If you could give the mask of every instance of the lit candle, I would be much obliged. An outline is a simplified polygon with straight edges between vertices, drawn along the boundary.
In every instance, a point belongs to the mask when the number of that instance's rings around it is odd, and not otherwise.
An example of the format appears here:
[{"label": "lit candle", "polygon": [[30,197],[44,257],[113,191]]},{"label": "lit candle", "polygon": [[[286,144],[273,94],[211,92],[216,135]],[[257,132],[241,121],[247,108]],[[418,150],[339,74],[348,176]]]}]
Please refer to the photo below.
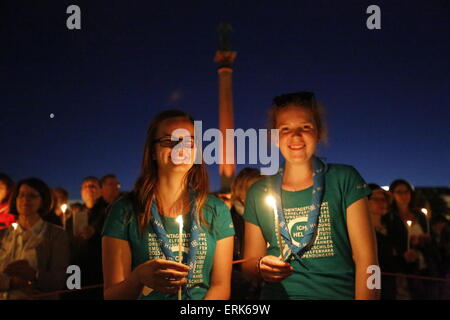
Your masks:
[{"label": "lit candle", "polygon": [[66,230],[66,214],[65,214],[68,207],[65,203],[61,205],[62,216],[63,224],[63,229]]},{"label": "lit candle", "polygon": [[410,230],[412,223],[412,221],[411,220],[407,220],[406,222],[408,227],[407,229],[408,233],[407,240],[407,250],[410,250]]},{"label": "lit candle", "polygon": [[424,215],[425,215],[427,224],[427,233],[430,234],[430,225],[428,211],[426,208],[422,208],[421,210]]},{"label": "lit candle", "polygon": [[14,230],[14,238],[12,252],[12,259],[15,260],[16,251],[17,243],[16,245],[16,240],[18,240],[16,235],[15,233],[17,229],[18,225],[18,223],[13,223],[11,224]]},{"label": "lit candle", "polygon": [[274,197],[269,195],[269,196],[266,197],[266,203],[273,208],[274,218],[275,229],[276,235],[277,240],[280,251],[280,259],[284,260],[283,259],[283,252],[282,241],[281,236],[279,230],[279,224],[277,207],[275,198]]},{"label": "lit candle", "polygon": [[[182,215],[179,215],[176,219],[176,221],[179,225],[179,243],[178,258],[178,262],[181,263],[182,263],[183,242],[182,238],[183,224],[183,219]],[[178,290],[178,300],[182,300],[182,287],[180,286]]]}]

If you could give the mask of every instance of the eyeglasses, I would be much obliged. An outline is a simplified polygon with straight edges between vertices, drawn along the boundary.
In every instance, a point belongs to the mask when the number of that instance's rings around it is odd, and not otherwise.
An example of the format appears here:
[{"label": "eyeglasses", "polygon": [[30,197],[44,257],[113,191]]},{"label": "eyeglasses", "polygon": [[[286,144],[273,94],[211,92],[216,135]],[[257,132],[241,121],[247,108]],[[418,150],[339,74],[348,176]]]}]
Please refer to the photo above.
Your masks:
[{"label": "eyeglasses", "polygon": [[161,146],[164,147],[172,148],[181,143],[183,147],[188,148],[194,148],[195,142],[195,140],[193,136],[189,136],[181,137],[173,141],[171,137],[164,136],[153,141],[155,143],[160,143]]}]

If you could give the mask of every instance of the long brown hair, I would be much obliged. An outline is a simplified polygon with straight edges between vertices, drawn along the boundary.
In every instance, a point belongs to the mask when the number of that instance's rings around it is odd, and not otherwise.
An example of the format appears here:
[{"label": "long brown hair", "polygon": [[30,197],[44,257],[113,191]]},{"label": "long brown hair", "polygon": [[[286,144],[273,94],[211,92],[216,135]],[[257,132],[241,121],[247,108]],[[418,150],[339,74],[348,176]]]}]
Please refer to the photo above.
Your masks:
[{"label": "long brown hair", "polygon": [[[194,118],[185,112],[178,110],[168,110],[160,113],[151,121],[147,132],[145,145],[141,168],[141,172],[137,180],[133,189],[133,193],[137,202],[139,227],[140,231],[143,233],[151,218],[151,212],[152,202],[156,193],[158,177],[158,168],[156,159],[152,158],[155,151],[156,142],[155,141],[157,132],[161,123],[165,120],[173,118],[185,118],[194,124]],[[209,188],[209,180],[206,167],[202,160],[200,164],[194,164],[184,177],[184,184],[189,190],[194,192],[196,196],[195,203],[195,210],[200,214],[197,218],[206,224],[202,212],[207,200]]]}]

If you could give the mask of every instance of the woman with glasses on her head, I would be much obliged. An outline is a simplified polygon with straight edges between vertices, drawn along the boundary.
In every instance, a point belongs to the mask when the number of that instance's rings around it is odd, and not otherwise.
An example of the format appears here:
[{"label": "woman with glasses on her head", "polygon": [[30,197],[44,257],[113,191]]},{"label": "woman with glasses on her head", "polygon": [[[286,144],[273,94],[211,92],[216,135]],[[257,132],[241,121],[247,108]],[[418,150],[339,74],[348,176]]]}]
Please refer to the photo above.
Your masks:
[{"label": "woman with glasses on her head", "polygon": [[[194,139],[194,122],[191,116],[179,110],[170,110],[158,114],[151,123],[147,133],[141,173],[132,192],[119,200],[113,205],[106,221],[103,234],[104,295],[106,299],[177,299],[177,292],[182,289],[182,299],[228,299],[230,294],[234,229],[229,211],[225,204],[215,197],[208,195],[208,175],[203,161],[194,162],[197,151]],[[179,246],[179,225],[176,220],[180,215],[182,219],[182,262],[178,262]]]},{"label": "woman with glasses on her head", "polygon": [[[17,183],[11,197],[11,213],[18,215],[17,223],[0,231],[0,290],[3,298],[12,299],[19,299],[45,292],[60,290],[64,288],[66,276],[66,269],[69,264],[70,251],[68,236],[62,228],[47,222],[41,218],[49,212],[51,205],[51,195],[50,190],[44,182],[35,178],[30,178]],[[58,298],[55,296],[46,298],[51,299]]]},{"label": "woman with glasses on her head", "polygon": [[315,155],[318,142],[325,138],[325,129],[319,106],[312,93],[300,92],[275,97],[270,114],[270,127],[279,130],[279,138],[275,139],[285,160],[284,168],[277,175],[268,177],[255,183],[248,192],[244,214],[245,224],[245,248],[243,269],[249,277],[258,278],[265,282],[261,295],[261,299],[377,299],[378,291],[367,287],[368,267],[377,264],[376,246],[367,206],[367,197],[371,192],[358,172],[351,165],[329,164]]}]

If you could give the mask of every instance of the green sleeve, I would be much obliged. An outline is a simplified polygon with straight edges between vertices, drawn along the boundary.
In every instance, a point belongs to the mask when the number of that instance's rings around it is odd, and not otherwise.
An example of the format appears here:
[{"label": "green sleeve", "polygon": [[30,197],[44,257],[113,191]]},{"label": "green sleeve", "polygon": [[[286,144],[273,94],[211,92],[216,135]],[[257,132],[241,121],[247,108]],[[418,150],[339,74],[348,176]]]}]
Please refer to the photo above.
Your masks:
[{"label": "green sleeve", "polygon": [[215,211],[214,229],[214,233],[216,240],[220,240],[235,235],[235,232],[232,220],[230,211],[226,205],[223,201],[218,200],[215,206]]},{"label": "green sleeve", "polygon": [[348,166],[346,171],[344,183],[344,193],[343,198],[346,209],[352,204],[358,200],[370,195],[371,191],[367,184],[356,169],[351,166]]},{"label": "green sleeve", "polygon": [[129,222],[127,221],[129,216],[129,205],[127,199],[121,199],[113,204],[106,219],[103,229],[102,236],[108,236],[124,240],[129,240]]}]

